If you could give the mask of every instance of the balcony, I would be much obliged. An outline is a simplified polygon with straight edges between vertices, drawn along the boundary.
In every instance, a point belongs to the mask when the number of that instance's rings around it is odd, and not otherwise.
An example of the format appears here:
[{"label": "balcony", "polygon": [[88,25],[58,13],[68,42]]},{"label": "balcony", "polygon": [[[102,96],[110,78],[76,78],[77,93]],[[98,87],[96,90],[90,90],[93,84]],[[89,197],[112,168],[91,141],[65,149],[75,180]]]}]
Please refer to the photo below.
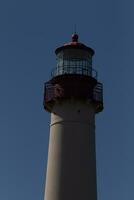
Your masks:
[{"label": "balcony", "polygon": [[76,85],[76,82],[72,87],[69,85],[63,85],[65,86],[59,85],[54,85],[49,82],[48,82],[46,83],[45,84],[44,104],[44,107],[48,110],[50,111],[55,101],[60,100],[68,99],[71,98],[78,99],[82,99],[89,100],[95,105],[96,113],[101,112],[103,109],[103,86],[102,84],[98,82],[95,88],[93,89],[87,86],[86,87],[80,86],[82,87]]}]

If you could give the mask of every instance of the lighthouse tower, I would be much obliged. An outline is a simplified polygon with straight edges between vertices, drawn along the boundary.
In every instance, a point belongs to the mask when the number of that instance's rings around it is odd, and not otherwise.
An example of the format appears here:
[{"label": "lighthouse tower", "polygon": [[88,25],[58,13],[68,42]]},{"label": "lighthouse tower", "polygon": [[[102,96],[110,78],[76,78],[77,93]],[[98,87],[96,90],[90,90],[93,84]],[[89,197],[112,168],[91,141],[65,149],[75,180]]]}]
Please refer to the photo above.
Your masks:
[{"label": "lighthouse tower", "polygon": [[97,200],[96,168],[95,138],[95,114],[101,112],[103,109],[103,88],[102,83],[98,82],[98,76],[96,71],[92,67],[92,58],[94,54],[94,50],[78,41],[78,36],[76,33],[72,35],[72,41],[56,49],[57,65],[51,73],[51,79],[45,83],[44,102],[44,108],[51,113],[50,132],[47,168],[45,190],[45,200]]}]

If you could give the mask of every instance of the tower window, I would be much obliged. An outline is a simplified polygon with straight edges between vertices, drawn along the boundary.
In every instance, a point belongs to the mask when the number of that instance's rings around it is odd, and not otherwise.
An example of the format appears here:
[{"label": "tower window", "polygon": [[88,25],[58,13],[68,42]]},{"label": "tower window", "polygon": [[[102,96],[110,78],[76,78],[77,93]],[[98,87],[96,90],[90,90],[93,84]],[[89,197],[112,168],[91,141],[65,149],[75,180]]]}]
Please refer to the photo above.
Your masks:
[{"label": "tower window", "polygon": [[57,67],[52,71],[51,75],[54,76],[62,75],[67,74],[77,74],[89,76],[93,76],[93,77],[97,78],[97,73],[92,67],[92,58],[89,57],[85,58],[64,58],[64,56],[62,55],[58,55],[57,60]]},{"label": "tower window", "polygon": [[91,75],[92,69],[91,71],[92,66],[92,62],[91,59],[76,59],[78,58],[72,59],[63,59],[62,57],[58,57],[57,62],[57,70],[56,75],[65,74],[78,74]]}]

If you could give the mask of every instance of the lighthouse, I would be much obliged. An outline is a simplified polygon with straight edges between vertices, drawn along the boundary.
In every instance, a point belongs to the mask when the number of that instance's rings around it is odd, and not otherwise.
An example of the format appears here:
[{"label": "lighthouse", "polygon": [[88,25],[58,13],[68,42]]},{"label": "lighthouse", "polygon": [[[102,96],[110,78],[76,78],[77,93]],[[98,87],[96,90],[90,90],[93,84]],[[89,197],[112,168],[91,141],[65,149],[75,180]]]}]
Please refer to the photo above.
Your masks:
[{"label": "lighthouse", "polygon": [[46,175],[45,192],[44,200],[97,200],[97,190],[96,167],[95,133],[95,115],[103,110],[103,85],[98,80],[98,72],[92,68],[92,59],[95,52],[93,49],[80,42],[77,34],[76,33],[72,35],[71,41],[59,47],[55,50],[57,63],[55,68],[51,71],[51,77],[49,81],[45,83],[44,92],[44,109],[51,113],[49,143],[47,167]]}]

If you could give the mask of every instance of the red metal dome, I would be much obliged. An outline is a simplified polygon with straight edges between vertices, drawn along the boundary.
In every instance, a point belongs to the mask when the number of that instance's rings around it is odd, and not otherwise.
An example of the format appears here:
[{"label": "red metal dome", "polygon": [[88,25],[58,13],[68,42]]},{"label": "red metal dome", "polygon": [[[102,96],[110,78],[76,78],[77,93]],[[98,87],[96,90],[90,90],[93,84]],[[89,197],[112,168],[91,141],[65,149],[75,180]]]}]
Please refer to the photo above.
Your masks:
[{"label": "red metal dome", "polygon": [[89,47],[82,43],[78,42],[78,39],[79,37],[76,33],[72,35],[72,41],[68,43],[66,43],[62,46],[57,48],[55,51],[56,55],[57,54],[61,51],[65,49],[73,49],[73,48],[77,49],[81,49],[86,50],[93,56],[95,52],[94,51],[93,49]]}]

